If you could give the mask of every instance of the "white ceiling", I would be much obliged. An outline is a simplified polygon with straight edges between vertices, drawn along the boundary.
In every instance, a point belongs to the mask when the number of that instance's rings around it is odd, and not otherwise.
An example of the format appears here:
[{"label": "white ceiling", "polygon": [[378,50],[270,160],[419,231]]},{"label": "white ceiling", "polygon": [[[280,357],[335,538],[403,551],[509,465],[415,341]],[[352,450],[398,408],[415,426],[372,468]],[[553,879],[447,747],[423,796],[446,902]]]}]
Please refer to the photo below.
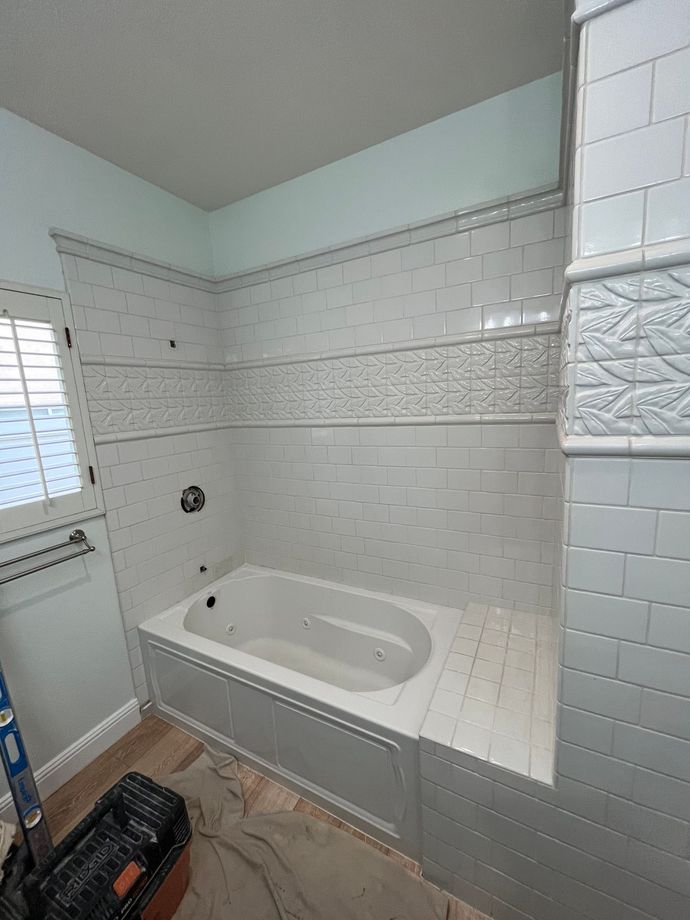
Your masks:
[{"label": "white ceiling", "polygon": [[0,7],[0,105],[203,208],[214,209],[355,152],[477,102],[559,70],[564,19],[562,0],[2,0]]}]

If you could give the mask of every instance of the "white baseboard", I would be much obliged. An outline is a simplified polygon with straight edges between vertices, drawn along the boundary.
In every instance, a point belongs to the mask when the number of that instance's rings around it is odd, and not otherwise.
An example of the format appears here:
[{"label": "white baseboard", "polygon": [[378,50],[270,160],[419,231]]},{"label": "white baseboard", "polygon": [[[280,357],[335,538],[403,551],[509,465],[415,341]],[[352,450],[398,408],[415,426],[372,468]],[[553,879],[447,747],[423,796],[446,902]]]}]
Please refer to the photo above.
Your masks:
[{"label": "white baseboard", "polygon": [[[44,799],[70,779],[140,722],[141,718],[138,700],[132,699],[47,763],[35,771],[35,777],[41,797]],[[0,797],[0,819],[17,822],[10,792]]]}]

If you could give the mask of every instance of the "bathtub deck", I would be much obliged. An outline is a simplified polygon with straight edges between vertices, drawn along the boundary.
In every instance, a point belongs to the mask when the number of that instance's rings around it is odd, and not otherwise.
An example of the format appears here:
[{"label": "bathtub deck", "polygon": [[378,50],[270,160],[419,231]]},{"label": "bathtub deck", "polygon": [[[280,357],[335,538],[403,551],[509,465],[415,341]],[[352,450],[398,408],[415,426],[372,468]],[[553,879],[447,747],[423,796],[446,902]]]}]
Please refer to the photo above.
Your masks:
[{"label": "bathtub deck", "polygon": [[558,627],[554,618],[470,602],[465,611],[420,734],[427,741],[453,749],[546,784],[553,784],[553,761],[555,740],[556,686]]},{"label": "bathtub deck", "polygon": [[[62,839],[91,809],[95,800],[129,771],[136,770],[155,778],[184,769],[198,757],[203,748],[202,742],[154,716],[150,716],[48,798],[45,805],[48,822],[56,842]],[[337,826],[378,849],[390,858],[416,874],[420,872],[419,865],[342,822],[303,798],[242,765],[239,771],[245,797],[245,811],[247,815],[292,810],[303,812]],[[452,898],[447,920],[489,920],[482,913]]]}]

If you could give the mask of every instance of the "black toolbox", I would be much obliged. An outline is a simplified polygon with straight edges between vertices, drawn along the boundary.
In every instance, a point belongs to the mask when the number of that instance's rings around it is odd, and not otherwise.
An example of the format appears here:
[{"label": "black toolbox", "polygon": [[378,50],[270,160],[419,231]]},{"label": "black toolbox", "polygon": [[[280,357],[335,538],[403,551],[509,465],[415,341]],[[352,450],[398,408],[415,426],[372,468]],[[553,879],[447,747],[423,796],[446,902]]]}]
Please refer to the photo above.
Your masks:
[{"label": "black toolbox", "polygon": [[132,772],[128,774],[99,800],[90,814],[56,847],[52,856],[38,868],[25,872],[27,858],[23,848],[9,857],[3,867],[4,877],[0,887],[0,920],[170,920],[187,887],[191,831],[184,798],[141,774]]}]

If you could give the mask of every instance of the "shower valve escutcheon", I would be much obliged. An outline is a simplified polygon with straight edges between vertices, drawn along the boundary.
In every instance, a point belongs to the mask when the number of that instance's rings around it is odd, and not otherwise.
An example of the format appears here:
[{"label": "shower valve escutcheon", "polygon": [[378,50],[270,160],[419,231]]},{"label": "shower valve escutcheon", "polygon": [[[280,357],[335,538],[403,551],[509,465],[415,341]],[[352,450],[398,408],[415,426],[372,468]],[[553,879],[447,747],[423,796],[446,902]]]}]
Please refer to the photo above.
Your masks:
[{"label": "shower valve escutcheon", "polygon": [[182,510],[186,513],[196,512],[201,510],[204,506],[205,502],[205,495],[201,487],[193,485],[186,488],[182,491],[181,504]]}]

